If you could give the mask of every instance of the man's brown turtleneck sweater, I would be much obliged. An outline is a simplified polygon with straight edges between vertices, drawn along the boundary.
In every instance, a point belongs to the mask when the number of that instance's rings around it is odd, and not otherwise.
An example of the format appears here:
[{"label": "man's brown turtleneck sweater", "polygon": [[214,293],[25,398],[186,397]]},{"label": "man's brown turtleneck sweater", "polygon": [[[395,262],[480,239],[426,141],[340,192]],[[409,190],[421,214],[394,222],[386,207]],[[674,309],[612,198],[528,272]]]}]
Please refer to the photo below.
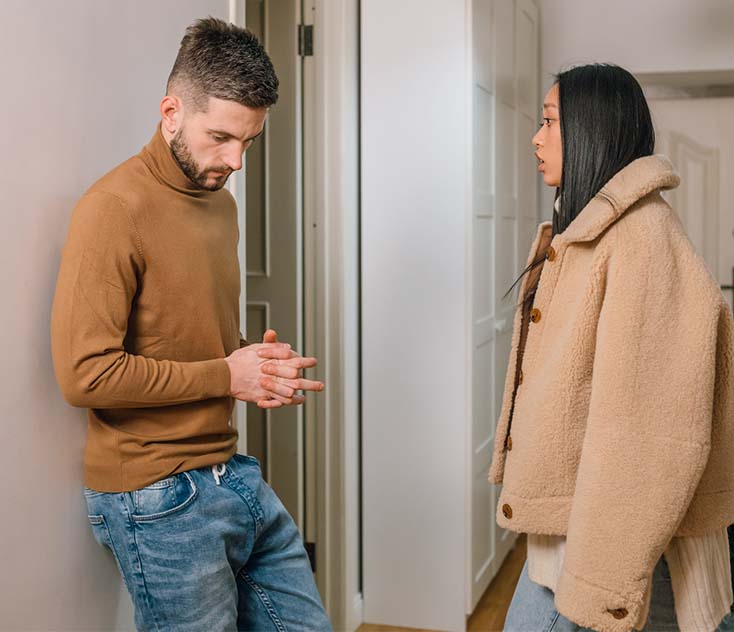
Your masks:
[{"label": "man's brown turtleneck sweater", "polygon": [[96,182],[81,199],[73,212],[58,278],[51,323],[53,359],[57,378],[65,398],[73,405],[88,408],[88,432],[84,458],[86,486],[102,492],[132,491],[178,472],[225,462],[236,451],[237,431],[229,424],[234,400],[229,396],[230,372],[223,358],[243,344],[239,334],[240,275],[237,254],[238,229],[236,204],[227,190],[213,192],[196,189],[177,164],[159,128],[148,146]]}]

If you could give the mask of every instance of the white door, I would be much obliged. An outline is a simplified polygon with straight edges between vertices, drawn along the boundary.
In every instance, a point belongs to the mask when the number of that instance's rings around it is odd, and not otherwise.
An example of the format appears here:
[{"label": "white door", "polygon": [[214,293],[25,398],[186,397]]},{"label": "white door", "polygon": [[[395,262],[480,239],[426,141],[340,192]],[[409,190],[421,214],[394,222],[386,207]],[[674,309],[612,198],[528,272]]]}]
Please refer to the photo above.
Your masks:
[{"label": "white door", "polygon": [[[300,107],[301,77],[296,35],[299,4],[296,0],[247,0],[242,3],[245,10],[245,24],[262,42],[272,61],[279,79],[279,101],[271,109],[263,136],[256,141],[246,154],[244,190],[235,193],[241,208],[240,228],[244,247],[241,251],[243,320],[246,338],[252,342],[259,342],[265,329],[276,328],[281,340],[291,343],[295,349],[303,350],[302,322],[301,163],[299,154],[301,128]],[[261,460],[264,478],[274,489],[303,532],[305,509],[304,486],[303,407],[287,407],[266,411],[247,403],[246,415],[242,414],[244,406],[239,406],[238,415],[247,419],[240,423],[241,441],[240,450]]]},{"label": "white door", "polygon": [[516,535],[498,527],[494,518],[499,489],[487,483],[511,342],[515,300],[502,298],[523,268],[537,223],[537,174],[530,141],[535,131],[538,114],[538,8],[531,0],[473,0],[473,77],[473,311],[472,315],[473,385],[471,448],[471,489],[470,556],[466,613],[471,613],[514,543]]},{"label": "white door", "polygon": [[724,293],[731,306],[734,281],[734,180],[729,175],[734,169],[734,146],[731,142],[731,122],[734,115],[734,97],[716,98],[649,99],[657,136],[656,152],[668,154],[681,178],[680,187],[665,194],[678,213],[693,244],[706,261],[712,273],[721,285],[725,287]]}]

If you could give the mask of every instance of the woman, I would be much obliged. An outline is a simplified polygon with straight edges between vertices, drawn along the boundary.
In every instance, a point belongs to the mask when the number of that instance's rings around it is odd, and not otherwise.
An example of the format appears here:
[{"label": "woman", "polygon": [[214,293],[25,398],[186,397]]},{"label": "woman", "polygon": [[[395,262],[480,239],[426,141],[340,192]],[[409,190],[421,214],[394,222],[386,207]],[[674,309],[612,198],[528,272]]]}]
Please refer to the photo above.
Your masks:
[{"label": "woman", "polygon": [[557,188],[554,222],[541,223],[523,276],[502,409],[497,429],[490,481],[503,484],[496,516],[501,527],[528,534],[528,558],[507,616],[506,631],[595,629],[601,631],[734,629],[730,613],[732,594],[726,526],[734,522],[734,377],[732,373],[732,317],[717,285],[685,235],[677,216],[659,194],[680,182],[667,158],[653,154],[654,136],[650,113],[639,85],[629,72],[615,66],[594,64],[561,72],[545,99],[542,127],[533,139],[545,184]]}]

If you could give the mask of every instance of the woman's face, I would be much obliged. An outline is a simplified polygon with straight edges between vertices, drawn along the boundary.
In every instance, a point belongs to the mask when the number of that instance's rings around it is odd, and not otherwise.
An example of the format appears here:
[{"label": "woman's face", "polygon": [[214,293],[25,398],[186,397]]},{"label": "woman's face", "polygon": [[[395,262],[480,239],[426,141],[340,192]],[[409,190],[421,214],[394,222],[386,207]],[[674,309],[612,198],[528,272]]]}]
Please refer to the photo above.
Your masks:
[{"label": "woman's face", "polygon": [[559,115],[559,92],[558,85],[556,82],[546,95],[543,108],[543,120],[540,128],[531,141],[536,148],[535,156],[539,161],[538,171],[542,172],[545,184],[552,187],[559,187],[561,183],[562,167],[562,144]]}]

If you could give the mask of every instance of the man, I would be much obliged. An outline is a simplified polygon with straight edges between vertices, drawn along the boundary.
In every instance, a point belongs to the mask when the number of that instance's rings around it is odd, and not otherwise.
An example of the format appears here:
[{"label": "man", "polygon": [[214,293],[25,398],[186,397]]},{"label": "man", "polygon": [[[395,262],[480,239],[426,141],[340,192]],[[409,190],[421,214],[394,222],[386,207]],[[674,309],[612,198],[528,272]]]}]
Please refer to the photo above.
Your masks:
[{"label": "man", "polygon": [[86,496],[94,538],[112,551],[135,607],[136,627],[145,630],[330,630],[297,527],[271,489],[264,483],[256,458],[236,455],[237,432],[230,423],[234,397],[266,408],[303,403],[299,390],[321,391],[323,383],[302,379],[302,370],[317,364],[314,358],[301,358],[269,330],[262,344],[247,345],[239,333],[240,270],[237,258],[238,227],[235,201],[223,188],[229,175],[242,167],[242,154],[262,132],[268,108],[276,102],[278,81],[268,56],[252,33],[210,17],[187,28],[160,107],[161,123],[147,147],[96,182],[75,207],[61,263],[52,315],[52,342],[55,371],[64,396],[73,405],[88,408],[88,436],[84,455]]}]

